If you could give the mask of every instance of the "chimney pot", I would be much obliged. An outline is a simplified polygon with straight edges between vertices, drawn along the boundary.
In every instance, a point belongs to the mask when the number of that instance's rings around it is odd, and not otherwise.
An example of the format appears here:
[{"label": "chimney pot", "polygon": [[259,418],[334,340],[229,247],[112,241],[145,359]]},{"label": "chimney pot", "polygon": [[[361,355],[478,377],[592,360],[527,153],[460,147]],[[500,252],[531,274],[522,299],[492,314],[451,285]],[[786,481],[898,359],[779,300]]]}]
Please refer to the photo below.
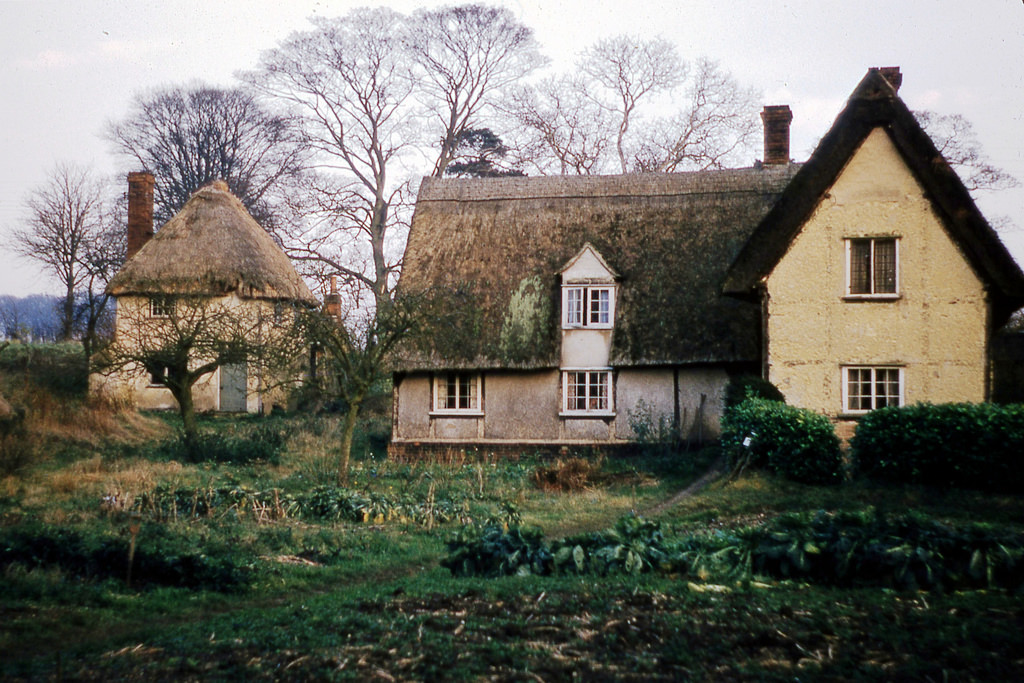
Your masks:
[{"label": "chimney pot", "polygon": [[764,130],[764,165],[777,165],[788,164],[790,160],[790,126],[793,116],[789,105],[778,105],[774,106],[765,106],[761,114]]},{"label": "chimney pot", "polygon": [[325,312],[336,320],[340,322],[342,317],[341,306],[341,297],[337,290],[337,277],[333,274],[330,279],[330,293],[325,297],[324,306]]},{"label": "chimney pot", "polygon": [[131,259],[154,234],[153,224],[154,202],[154,176],[147,172],[133,172],[128,174],[128,196],[127,241],[126,260]]}]

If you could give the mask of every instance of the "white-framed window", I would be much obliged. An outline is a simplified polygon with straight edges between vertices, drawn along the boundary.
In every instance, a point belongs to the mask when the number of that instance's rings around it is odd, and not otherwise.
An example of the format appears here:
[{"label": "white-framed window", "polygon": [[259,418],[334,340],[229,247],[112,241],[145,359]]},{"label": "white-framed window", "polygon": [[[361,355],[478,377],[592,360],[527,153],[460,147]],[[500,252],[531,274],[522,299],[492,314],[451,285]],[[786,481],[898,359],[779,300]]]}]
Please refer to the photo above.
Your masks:
[{"label": "white-framed window", "polygon": [[482,381],[480,373],[456,372],[447,372],[434,375],[434,413],[482,414],[482,409],[481,397]]},{"label": "white-framed window", "polygon": [[174,314],[175,306],[174,299],[169,296],[155,296],[149,298],[150,312],[150,316],[155,318],[162,317],[170,317]]},{"label": "white-framed window", "polygon": [[563,328],[611,328],[614,318],[614,286],[609,285],[597,286],[565,285],[563,289]]},{"label": "white-framed window", "polygon": [[868,238],[846,238],[846,296],[861,298],[893,298],[899,295],[899,240],[895,237],[872,237]]},{"label": "white-framed window", "polygon": [[562,413],[569,415],[613,415],[612,386],[612,372],[608,369],[568,369],[562,371]]},{"label": "white-framed window", "polygon": [[843,368],[843,404],[845,413],[864,413],[879,408],[890,406],[901,406],[904,402],[904,371],[902,367],[886,366],[849,366]]}]

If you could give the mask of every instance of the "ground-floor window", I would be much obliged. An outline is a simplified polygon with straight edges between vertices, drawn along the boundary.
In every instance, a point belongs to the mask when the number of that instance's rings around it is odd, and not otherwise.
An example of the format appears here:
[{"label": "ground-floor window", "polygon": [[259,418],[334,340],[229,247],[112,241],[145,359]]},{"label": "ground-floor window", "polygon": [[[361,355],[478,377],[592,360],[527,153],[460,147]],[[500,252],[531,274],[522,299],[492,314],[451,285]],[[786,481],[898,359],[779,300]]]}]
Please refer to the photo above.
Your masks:
[{"label": "ground-floor window", "polygon": [[481,377],[479,373],[454,372],[436,374],[434,381],[434,412],[459,413],[457,412],[481,412]]},{"label": "ground-floor window", "polygon": [[571,414],[607,414],[612,413],[611,370],[565,370],[562,377],[563,399],[563,412]]},{"label": "ground-floor window", "polygon": [[903,404],[903,391],[904,387],[903,368],[899,367],[873,366],[843,367],[843,400],[845,411],[849,413],[861,413],[888,406],[899,406]]},{"label": "ground-floor window", "polygon": [[152,367],[149,373],[149,386],[165,386],[167,379],[167,367],[163,365]]}]

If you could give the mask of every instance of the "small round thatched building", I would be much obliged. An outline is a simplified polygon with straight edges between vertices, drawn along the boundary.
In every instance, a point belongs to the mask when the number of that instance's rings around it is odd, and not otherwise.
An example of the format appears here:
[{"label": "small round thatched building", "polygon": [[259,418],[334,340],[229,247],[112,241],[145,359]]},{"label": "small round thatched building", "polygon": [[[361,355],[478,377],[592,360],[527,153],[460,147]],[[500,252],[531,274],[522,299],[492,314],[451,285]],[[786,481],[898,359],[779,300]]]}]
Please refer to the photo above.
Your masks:
[{"label": "small round thatched building", "polygon": [[[272,334],[275,326],[281,331],[296,307],[316,307],[317,301],[278,244],[252,217],[223,181],[217,181],[195,192],[182,209],[155,234],[152,230],[152,198],[153,176],[147,173],[129,174],[128,259],[106,288],[117,300],[116,340],[108,354],[111,358],[119,354],[121,361],[111,363],[117,369],[101,377],[94,375],[93,390],[123,394],[143,409],[169,409],[177,406],[159,366],[149,361],[154,353],[134,353],[133,348],[151,348],[157,353],[171,357],[183,343],[169,339],[189,325],[199,330],[197,308],[214,308],[228,312],[260,335]],[[196,410],[234,412],[267,410],[282,397],[269,395],[265,388],[276,383],[250,361],[223,363],[193,385]],[[192,365],[207,363],[219,340],[203,339],[190,349]],[[210,323],[206,321],[204,331],[186,334],[215,336]],[[138,357],[132,363],[123,362],[134,354]],[[147,354],[146,364],[139,360]]]}]

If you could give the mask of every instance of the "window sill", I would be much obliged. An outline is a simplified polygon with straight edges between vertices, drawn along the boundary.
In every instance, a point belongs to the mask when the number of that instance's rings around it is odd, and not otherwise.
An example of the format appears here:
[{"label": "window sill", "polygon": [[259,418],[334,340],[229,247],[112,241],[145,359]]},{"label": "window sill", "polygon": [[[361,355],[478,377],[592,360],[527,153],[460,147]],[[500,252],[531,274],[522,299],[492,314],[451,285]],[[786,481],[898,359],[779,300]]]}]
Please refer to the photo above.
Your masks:
[{"label": "window sill", "polygon": [[591,325],[563,325],[562,328],[565,331],[594,330],[609,330],[613,329],[613,325],[609,324],[593,324]]},{"label": "window sill", "polygon": [[902,294],[849,294],[841,297],[843,301],[852,302],[877,301],[896,301],[902,299]]},{"label": "window sill", "polygon": [[451,411],[431,411],[427,414],[431,417],[452,417],[479,418],[485,415],[483,411],[473,410],[453,410]]},{"label": "window sill", "polygon": [[567,418],[574,419],[579,418],[583,419],[592,418],[602,419],[613,418],[617,415],[614,411],[609,411],[567,412],[563,411],[559,413],[559,418]]}]

